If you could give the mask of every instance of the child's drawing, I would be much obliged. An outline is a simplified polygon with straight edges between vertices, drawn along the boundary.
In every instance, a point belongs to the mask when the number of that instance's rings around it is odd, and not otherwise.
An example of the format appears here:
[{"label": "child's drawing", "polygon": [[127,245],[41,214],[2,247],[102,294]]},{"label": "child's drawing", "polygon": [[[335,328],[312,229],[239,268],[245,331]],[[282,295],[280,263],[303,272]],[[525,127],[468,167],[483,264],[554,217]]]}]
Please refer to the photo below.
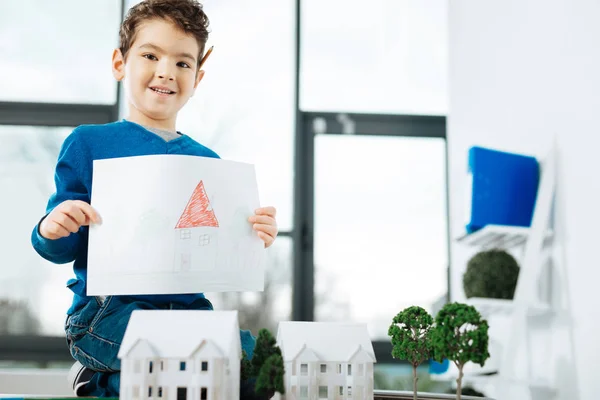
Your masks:
[{"label": "child's drawing", "polygon": [[205,189],[203,181],[199,181],[175,227],[175,248],[174,271],[204,271],[213,269],[215,267],[218,244],[218,230],[219,224]]},{"label": "child's drawing", "polygon": [[151,156],[127,157],[94,161],[93,192],[92,206],[96,208],[102,217],[103,223],[90,226],[89,238],[87,295],[132,295],[264,290],[264,244],[253,229],[248,219],[260,205],[254,167],[248,164],[212,158],[174,155],[153,155]]}]

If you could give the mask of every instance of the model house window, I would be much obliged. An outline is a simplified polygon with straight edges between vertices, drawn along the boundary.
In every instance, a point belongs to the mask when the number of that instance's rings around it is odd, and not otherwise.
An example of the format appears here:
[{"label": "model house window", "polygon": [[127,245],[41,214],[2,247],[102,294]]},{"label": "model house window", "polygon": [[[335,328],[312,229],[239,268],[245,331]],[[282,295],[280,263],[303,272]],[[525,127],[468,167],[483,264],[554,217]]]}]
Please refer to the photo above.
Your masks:
[{"label": "model house window", "polygon": [[208,371],[208,362],[204,361],[201,364],[201,371]]},{"label": "model house window", "polygon": [[297,365],[296,362],[292,362],[292,368],[291,375],[293,376],[297,375],[296,374]]},{"label": "model house window", "polygon": [[339,396],[343,396],[343,386],[338,386],[338,392]]},{"label": "model house window", "polygon": [[322,373],[326,373],[327,371],[327,365],[325,364],[320,364],[320,372]]},{"label": "model house window", "polygon": [[210,235],[208,234],[203,234],[199,236],[199,245],[202,246],[207,246],[209,243],[210,245]]},{"label": "model house window", "polygon": [[318,398],[321,399],[327,399],[328,397],[328,387],[326,386],[319,386],[318,391]]},{"label": "model house window", "polygon": [[364,375],[364,366],[363,364],[359,364],[358,367],[358,375],[360,376]]},{"label": "model house window", "polygon": [[180,232],[180,239],[191,239],[191,230],[187,229],[182,229]]},{"label": "model house window", "polygon": [[350,364],[348,364],[347,373],[348,376],[351,376],[352,374],[352,365]]},{"label": "model house window", "polygon": [[301,370],[301,375],[304,376],[308,375],[308,364],[301,364],[300,368]]},{"label": "model house window", "polygon": [[151,361],[149,361],[149,373],[151,374],[153,371],[153,362]]},{"label": "model house window", "polygon": [[207,388],[202,386],[200,396],[200,400],[207,400]]},{"label": "model house window", "polygon": [[186,363],[185,361],[181,361],[180,364],[180,368],[179,366],[180,371],[185,371],[186,369]]},{"label": "model house window", "polygon": [[342,374],[342,364],[337,364],[337,372],[338,374]]},{"label": "model house window", "polygon": [[187,388],[177,387],[177,399],[180,400],[187,400]]},{"label": "model house window", "polygon": [[158,389],[158,397],[161,398],[163,397],[163,389],[164,388],[160,387]]},{"label": "model house window", "polygon": [[166,370],[164,368],[164,362],[162,359],[160,362],[160,367],[161,371],[162,371]]},{"label": "model house window", "polygon": [[352,386],[348,386],[347,389],[347,397],[350,398],[352,397]]},{"label": "model house window", "polygon": [[148,397],[152,397],[152,386],[149,386],[148,389]]},{"label": "model house window", "polygon": [[300,398],[308,398],[308,386],[300,386]]}]

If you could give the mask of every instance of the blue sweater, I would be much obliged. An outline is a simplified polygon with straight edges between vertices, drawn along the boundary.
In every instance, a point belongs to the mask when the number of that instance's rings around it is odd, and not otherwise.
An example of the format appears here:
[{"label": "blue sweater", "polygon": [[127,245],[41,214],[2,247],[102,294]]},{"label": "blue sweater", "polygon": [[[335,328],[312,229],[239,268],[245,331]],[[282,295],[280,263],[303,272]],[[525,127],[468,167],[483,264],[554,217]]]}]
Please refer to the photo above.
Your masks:
[{"label": "blue sweater", "polygon": [[[92,170],[93,160],[145,155],[166,154],[192,155],[205,157],[220,158],[216,153],[187,136],[183,135],[168,142],[138,124],[124,120],[102,125],[83,125],[76,128],[64,141],[58,159],[55,172],[56,192],[49,198],[46,215],[59,204],[66,200],[79,200],[90,203],[92,184]],[[88,227],[84,226],[67,237],[55,240],[46,239],[39,234],[39,222],[32,231],[32,244],[36,251],[44,258],[52,262],[60,264],[74,261],[73,267],[76,278],[68,280],[67,285],[74,293],[73,303],[67,313],[71,314],[89,301],[86,290],[88,243]],[[200,294],[183,294],[143,296],[125,296],[132,299],[148,301],[154,304],[175,302],[187,304],[205,296]]]}]

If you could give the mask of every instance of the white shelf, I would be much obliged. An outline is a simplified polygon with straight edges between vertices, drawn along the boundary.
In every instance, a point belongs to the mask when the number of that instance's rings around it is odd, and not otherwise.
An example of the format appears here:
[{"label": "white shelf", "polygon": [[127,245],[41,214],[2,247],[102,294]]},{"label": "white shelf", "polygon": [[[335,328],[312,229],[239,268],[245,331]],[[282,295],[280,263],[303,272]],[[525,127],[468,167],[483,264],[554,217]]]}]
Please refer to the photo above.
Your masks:
[{"label": "white shelf", "polygon": [[[473,297],[465,300],[465,303],[474,306],[479,311],[482,316],[487,317],[494,315],[509,315],[513,312],[515,305],[513,300],[486,298],[479,298]],[[527,307],[527,316],[549,316],[553,314],[553,310],[549,305],[542,303],[537,303]]]},{"label": "white shelf", "polygon": [[[529,227],[525,227],[498,225],[488,225],[475,232],[466,234],[456,239],[457,242],[469,246],[478,247],[484,249],[488,249],[497,248],[505,250],[522,246],[526,241],[528,237],[530,229]],[[548,232],[545,239],[547,241],[552,238],[552,232]]]}]

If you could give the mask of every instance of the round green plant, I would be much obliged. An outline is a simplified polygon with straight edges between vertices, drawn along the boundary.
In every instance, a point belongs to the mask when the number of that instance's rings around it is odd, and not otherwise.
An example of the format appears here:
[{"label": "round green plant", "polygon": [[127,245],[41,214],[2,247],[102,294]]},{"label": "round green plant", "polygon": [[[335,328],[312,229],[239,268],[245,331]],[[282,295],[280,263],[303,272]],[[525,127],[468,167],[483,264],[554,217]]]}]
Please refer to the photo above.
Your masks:
[{"label": "round green plant", "polygon": [[500,249],[493,249],[480,252],[474,255],[468,262],[466,271],[463,276],[463,287],[467,298],[475,297],[486,298],[513,299],[520,269],[517,260],[509,253]]}]

